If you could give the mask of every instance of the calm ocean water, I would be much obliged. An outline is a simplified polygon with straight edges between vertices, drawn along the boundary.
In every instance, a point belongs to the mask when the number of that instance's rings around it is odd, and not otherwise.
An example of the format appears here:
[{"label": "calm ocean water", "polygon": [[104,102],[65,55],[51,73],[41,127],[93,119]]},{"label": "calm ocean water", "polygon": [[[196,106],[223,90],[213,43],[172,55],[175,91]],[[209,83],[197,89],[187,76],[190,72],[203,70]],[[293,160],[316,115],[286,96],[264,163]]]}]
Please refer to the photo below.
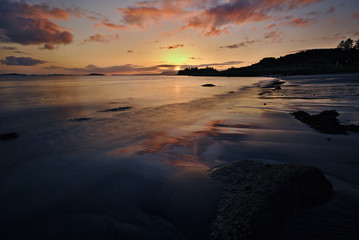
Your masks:
[{"label": "calm ocean water", "polygon": [[[0,76],[0,133],[18,132],[19,138],[0,142],[0,231],[12,239],[104,239],[132,238],[137,239],[207,239],[211,220],[215,214],[223,186],[209,179],[206,172],[211,168],[227,162],[245,158],[273,162],[283,162],[313,165],[323,170],[334,184],[337,196],[327,207],[330,211],[329,215],[322,215],[326,208],[300,215],[294,222],[306,221],[309,216],[315,223],[322,222],[323,231],[327,231],[345,220],[349,229],[356,229],[359,224],[355,217],[359,212],[355,204],[359,198],[359,150],[358,146],[359,134],[339,135],[324,135],[295,120],[289,113],[301,109],[314,114],[324,110],[336,109],[340,114],[339,119],[344,124],[359,124],[359,75],[336,75],[338,76],[294,77],[286,78],[281,90],[260,87],[274,79],[268,78],[227,78],[171,76],[90,76],[53,77],[35,76]],[[293,224],[288,226],[287,236],[293,231],[306,233],[311,237],[314,231],[300,228],[303,224]],[[333,236],[342,236],[345,230],[338,230]],[[215,84],[215,87],[201,87],[208,83]],[[355,237],[358,232],[353,230],[349,237]],[[335,217],[339,221],[324,221]]]}]

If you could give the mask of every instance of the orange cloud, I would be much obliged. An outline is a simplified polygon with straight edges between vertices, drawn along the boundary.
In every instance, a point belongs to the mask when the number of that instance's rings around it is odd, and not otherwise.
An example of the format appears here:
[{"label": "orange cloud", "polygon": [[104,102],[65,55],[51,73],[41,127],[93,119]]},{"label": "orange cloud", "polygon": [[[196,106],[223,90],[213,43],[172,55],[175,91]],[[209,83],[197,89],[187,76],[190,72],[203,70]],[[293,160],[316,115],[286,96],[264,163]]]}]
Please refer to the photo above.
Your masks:
[{"label": "orange cloud", "polygon": [[121,30],[126,29],[126,26],[120,24],[116,24],[112,23],[107,20],[103,20],[100,24],[96,24],[92,27],[108,27],[106,28]]}]

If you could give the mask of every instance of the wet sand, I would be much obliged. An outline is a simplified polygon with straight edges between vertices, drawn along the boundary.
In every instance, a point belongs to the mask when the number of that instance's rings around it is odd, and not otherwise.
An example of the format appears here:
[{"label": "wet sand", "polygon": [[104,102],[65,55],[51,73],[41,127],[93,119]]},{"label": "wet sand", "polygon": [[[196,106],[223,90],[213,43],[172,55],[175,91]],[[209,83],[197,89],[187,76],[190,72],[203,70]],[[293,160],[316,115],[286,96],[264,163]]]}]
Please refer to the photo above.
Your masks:
[{"label": "wet sand", "polygon": [[[309,76],[284,79],[281,89],[265,88],[250,84],[246,86],[235,87],[236,78],[226,79],[196,78],[192,80],[201,82],[187,88],[193,90],[200,89],[201,97],[188,100],[159,105],[143,105],[144,99],[106,99],[107,104],[61,106],[54,108],[49,106],[6,113],[0,120],[2,132],[19,131],[19,138],[9,141],[2,141],[0,147],[5,160],[1,161],[0,209],[2,213],[0,220],[3,239],[22,237],[30,239],[91,239],[114,239],[121,238],[148,239],[207,239],[211,231],[211,223],[215,217],[224,188],[223,184],[210,178],[207,174],[215,167],[242,159],[250,159],[266,163],[290,163],[314,166],[323,171],[334,187],[333,199],[326,205],[304,210],[296,210],[281,232],[281,239],[316,239],[323,237],[341,236],[341,239],[355,239],[358,235],[358,185],[358,132],[347,135],[329,135],[320,133],[295,119],[290,113],[301,110],[314,114],[333,109],[340,113],[339,120],[359,124],[358,75],[338,75],[333,76]],[[99,112],[106,109],[111,109],[132,106],[125,111]],[[202,88],[203,83],[213,83],[216,87]],[[216,92],[211,97],[202,91]],[[83,118],[87,121],[68,121]]]}]

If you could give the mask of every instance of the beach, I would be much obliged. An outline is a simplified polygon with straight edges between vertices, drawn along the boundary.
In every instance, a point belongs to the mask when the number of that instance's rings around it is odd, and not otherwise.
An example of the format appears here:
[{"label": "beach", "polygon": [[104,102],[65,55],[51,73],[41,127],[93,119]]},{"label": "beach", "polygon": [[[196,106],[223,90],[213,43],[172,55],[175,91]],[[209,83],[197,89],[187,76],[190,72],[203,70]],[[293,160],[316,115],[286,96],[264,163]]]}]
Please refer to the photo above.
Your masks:
[{"label": "beach", "polygon": [[[301,110],[314,115],[326,110],[337,110],[341,125],[359,124],[359,74],[337,75],[298,76],[290,77],[247,77],[127,76],[0,76],[0,134],[17,133],[13,138],[0,141],[0,224],[2,239],[208,239],[225,187],[223,183],[210,177],[209,173],[216,167],[244,159],[253,160],[267,164],[301,164],[315,167],[321,170],[333,186],[333,195],[328,203],[308,209],[296,209],[281,228],[279,239],[357,239],[359,235],[358,205],[359,195],[359,150],[358,145],[359,133],[353,131],[346,134],[324,134],[297,120],[291,113]],[[281,88],[274,87],[272,83],[279,83]]]}]

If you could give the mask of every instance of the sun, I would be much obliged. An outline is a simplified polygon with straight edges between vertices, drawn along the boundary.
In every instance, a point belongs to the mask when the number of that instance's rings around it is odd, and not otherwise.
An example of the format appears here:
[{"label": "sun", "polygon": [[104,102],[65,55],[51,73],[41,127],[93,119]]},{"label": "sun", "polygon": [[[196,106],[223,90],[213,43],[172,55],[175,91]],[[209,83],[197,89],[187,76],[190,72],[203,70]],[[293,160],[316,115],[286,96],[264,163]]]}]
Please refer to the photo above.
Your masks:
[{"label": "sun", "polygon": [[176,71],[178,71],[182,69],[180,68],[182,67],[178,66],[173,69]]}]

